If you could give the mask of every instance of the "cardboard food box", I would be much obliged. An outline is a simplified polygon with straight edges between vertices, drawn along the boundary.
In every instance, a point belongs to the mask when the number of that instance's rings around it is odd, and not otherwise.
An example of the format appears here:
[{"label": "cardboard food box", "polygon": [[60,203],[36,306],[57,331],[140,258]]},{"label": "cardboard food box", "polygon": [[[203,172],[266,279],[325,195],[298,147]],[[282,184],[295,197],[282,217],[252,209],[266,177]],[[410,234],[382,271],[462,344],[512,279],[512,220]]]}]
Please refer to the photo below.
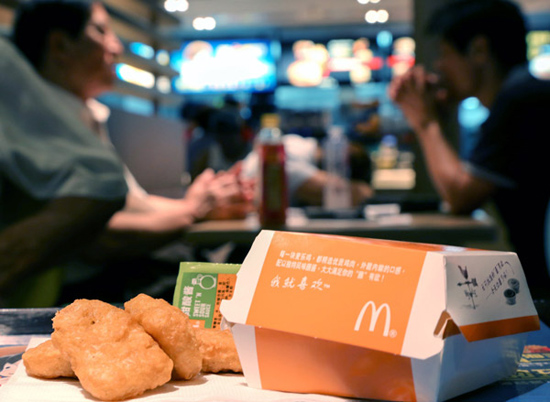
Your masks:
[{"label": "cardboard food box", "polygon": [[222,300],[231,298],[233,294],[236,280],[236,274],[240,268],[240,264],[225,264],[201,262],[181,262],[179,269],[178,276],[174,293],[173,305],[179,308],[188,315],[193,327],[208,328],[219,328],[222,320],[222,316],[219,310],[220,306]]},{"label": "cardboard food box", "polygon": [[539,328],[539,322],[520,263],[515,253],[477,250],[445,246],[287,232],[263,231],[257,237],[238,274],[233,299],[222,301],[221,312],[232,329],[247,382],[252,387],[293,392],[326,394],[350,397],[402,401],[428,401],[445,400],[514,374],[517,367],[528,332]]}]

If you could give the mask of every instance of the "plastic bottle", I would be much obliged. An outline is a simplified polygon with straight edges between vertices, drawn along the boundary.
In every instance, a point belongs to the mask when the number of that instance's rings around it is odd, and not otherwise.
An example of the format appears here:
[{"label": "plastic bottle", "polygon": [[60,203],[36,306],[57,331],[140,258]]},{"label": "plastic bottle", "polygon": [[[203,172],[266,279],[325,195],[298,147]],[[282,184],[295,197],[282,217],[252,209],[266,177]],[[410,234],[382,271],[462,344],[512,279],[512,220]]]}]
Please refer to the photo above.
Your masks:
[{"label": "plastic bottle", "polygon": [[384,169],[390,169],[396,166],[399,154],[397,139],[394,135],[388,134],[382,138],[379,148],[377,156],[377,168]]},{"label": "plastic bottle", "polygon": [[324,188],[323,195],[323,207],[329,210],[344,209],[351,208],[352,204],[351,193],[351,188],[349,180],[349,142],[343,131],[342,127],[334,126],[329,129],[328,136],[324,143],[324,168],[329,175],[329,179]]},{"label": "plastic bottle", "polygon": [[285,151],[282,139],[282,134],[279,128],[279,117],[275,114],[267,114],[262,116],[261,125],[262,127],[258,134],[257,141],[257,150],[260,164],[259,175],[259,219],[262,227],[275,227],[285,225],[288,205],[287,182],[285,167]]}]

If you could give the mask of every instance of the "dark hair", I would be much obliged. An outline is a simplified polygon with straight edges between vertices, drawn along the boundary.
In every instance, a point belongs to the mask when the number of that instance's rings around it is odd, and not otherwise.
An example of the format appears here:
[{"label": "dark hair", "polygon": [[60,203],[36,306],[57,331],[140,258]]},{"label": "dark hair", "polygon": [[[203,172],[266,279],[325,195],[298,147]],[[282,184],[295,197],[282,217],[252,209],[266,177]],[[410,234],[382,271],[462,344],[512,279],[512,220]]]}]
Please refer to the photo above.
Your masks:
[{"label": "dark hair", "polygon": [[235,134],[240,134],[242,124],[242,120],[238,112],[229,110],[222,109],[218,109],[213,112],[210,116],[207,128],[211,133],[220,136],[227,136]]},{"label": "dark hair", "polygon": [[43,61],[49,35],[54,31],[59,30],[75,38],[80,35],[91,15],[91,6],[94,1],[88,0],[31,0],[21,4],[16,11],[12,36],[12,40],[15,45],[27,58],[35,68],[39,68]]},{"label": "dark hair", "polygon": [[438,35],[451,44],[461,53],[465,53],[472,39],[480,35],[487,38],[493,54],[502,67],[506,71],[519,64],[526,63],[526,36],[527,32],[523,15],[518,5],[506,0],[455,0],[443,6],[432,15],[427,26],[427,33]]}]

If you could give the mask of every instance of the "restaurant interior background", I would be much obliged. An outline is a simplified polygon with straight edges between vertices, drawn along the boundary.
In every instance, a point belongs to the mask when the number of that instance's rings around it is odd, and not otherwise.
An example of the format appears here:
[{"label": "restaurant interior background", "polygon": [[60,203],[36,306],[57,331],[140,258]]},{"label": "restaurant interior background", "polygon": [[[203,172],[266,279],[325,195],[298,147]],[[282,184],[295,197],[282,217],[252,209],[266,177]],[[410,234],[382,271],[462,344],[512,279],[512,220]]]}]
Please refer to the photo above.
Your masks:
[{"label": "restaurant interior background", "polygon": [[[428,64],[434,50],[416,27],[421,25],[431,10],[442,2],[423,0],[105,0],[115,30],[125,45],[125,52],[117,67],[118,81],[114,91],[101,97],[101,101],[115,110],[111,125],[113,140],[127,163],[148,191],[172,195],[171,188],[181,187],[181,167],[185,165],[185,151],[174,145],[181,141],[181,106],[194,103],[221,105],[228,94],[246,106],[241,109],[244,118],[250,116],[252,105],[273,104],[281,117],[282,131],[322,138],[330,125],[342,125],[351,136],[365,144],[374,162],[373,186],[379,189],[427,192],[433,191],[415,147],[414,139],[399,111],[387,98],[386,88],[393,75],[419,61]],[[527,38],[531,65],[537,74],[550,77],[550,2],[543,0],[520,0],[531,30]],[[456,144],[461,144],[460,152],[466,153],[475,141],[475,128],[486,116],[486,112],[476,99],[467,99],[459,106]],[[0,0],[0,33],[9,34],[17,0]]]}]

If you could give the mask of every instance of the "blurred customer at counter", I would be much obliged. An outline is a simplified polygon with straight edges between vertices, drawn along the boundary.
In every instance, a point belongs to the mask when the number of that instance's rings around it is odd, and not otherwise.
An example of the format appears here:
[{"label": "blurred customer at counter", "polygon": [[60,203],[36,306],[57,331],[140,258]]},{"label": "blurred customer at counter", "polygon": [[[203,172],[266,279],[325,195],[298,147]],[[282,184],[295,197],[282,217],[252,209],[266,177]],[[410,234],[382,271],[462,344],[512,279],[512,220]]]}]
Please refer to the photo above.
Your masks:
[{"label": "blurred customer at counter", "polygon": [[[123,50],[122,44],[110,27],[110,17],[100,1],[74,1],[48,0],[24,2],[18,10],[14,26],[13,41],[44,79],[50,83],[59,100],[55,106],[77,116],[100,137],[107,149],[112,148],[104,124],[109,114],[109,109],[92,98],[112,89],[114,82],[114,65]],[[144,257],[163,246],[180,239],[185,229],[198,220],[214,218],[228,208],[235,214],[243,218],[250,203],[242,192],[236,174],[225,172],[217,175],[211,170],[204,171],[189,187],[183,199],[164,198],[146,193],[126,168],[125,175],[129,190],[126,200],[126,207],[112,217],[99,241],[89,246],[87,256],[89,261],[101,264],[126,260]],[[138,277],[135,272],[123,272],[121,267],[119,272],[107,272],[106,280],[98,282],[104,287]],[[137,269],[137,265],[130,264],[129,270]],[[92,286],[85,286],[81,289],[87,289]]]},{"label": "blurred customer at counter", "polygon": [[0,161],[0,273],[0,307],[43,307],[54,303],[61,283],[60,266],[78,250],[90,243],[102,232],[111,216],[123,207],[127,191],[122,165],[114,151],[105,147],[70,111],[58,106],[61,102],[60,96],[38,75],[24,57],[6,39],[0,38]]},{"label": "blurred customer at counter", "polygon": [[[439,76],[428,72],[421,66],[416,66],[401,76],[395,77],[389,88],[389,95],[401,108],[418,139],[433,181],[439,193],[454,213],[469,213],[489,199],[493,200],[507,228],[510,241],[518,254],[526,273],[529,285],[535,298],[550,298],[550,278],[544,252],[544,220],[550,197],[550,186],[546,177],[548,170],[548,149],[544,145],[549,132],[548,115],[550,108],[550,81],[543,81],[530,74],[526,61],[526,29],[521,10],[514,3],[503,0],[460,0],[446,5],[433,15],[428,25],[428,32],[437,35],[440,41],[440,55],[434,64]],[[446,139],[440,119],[450,103],[474,96],[491,112],[480,128],[477,145],[466,161],[461,161]]]}]

